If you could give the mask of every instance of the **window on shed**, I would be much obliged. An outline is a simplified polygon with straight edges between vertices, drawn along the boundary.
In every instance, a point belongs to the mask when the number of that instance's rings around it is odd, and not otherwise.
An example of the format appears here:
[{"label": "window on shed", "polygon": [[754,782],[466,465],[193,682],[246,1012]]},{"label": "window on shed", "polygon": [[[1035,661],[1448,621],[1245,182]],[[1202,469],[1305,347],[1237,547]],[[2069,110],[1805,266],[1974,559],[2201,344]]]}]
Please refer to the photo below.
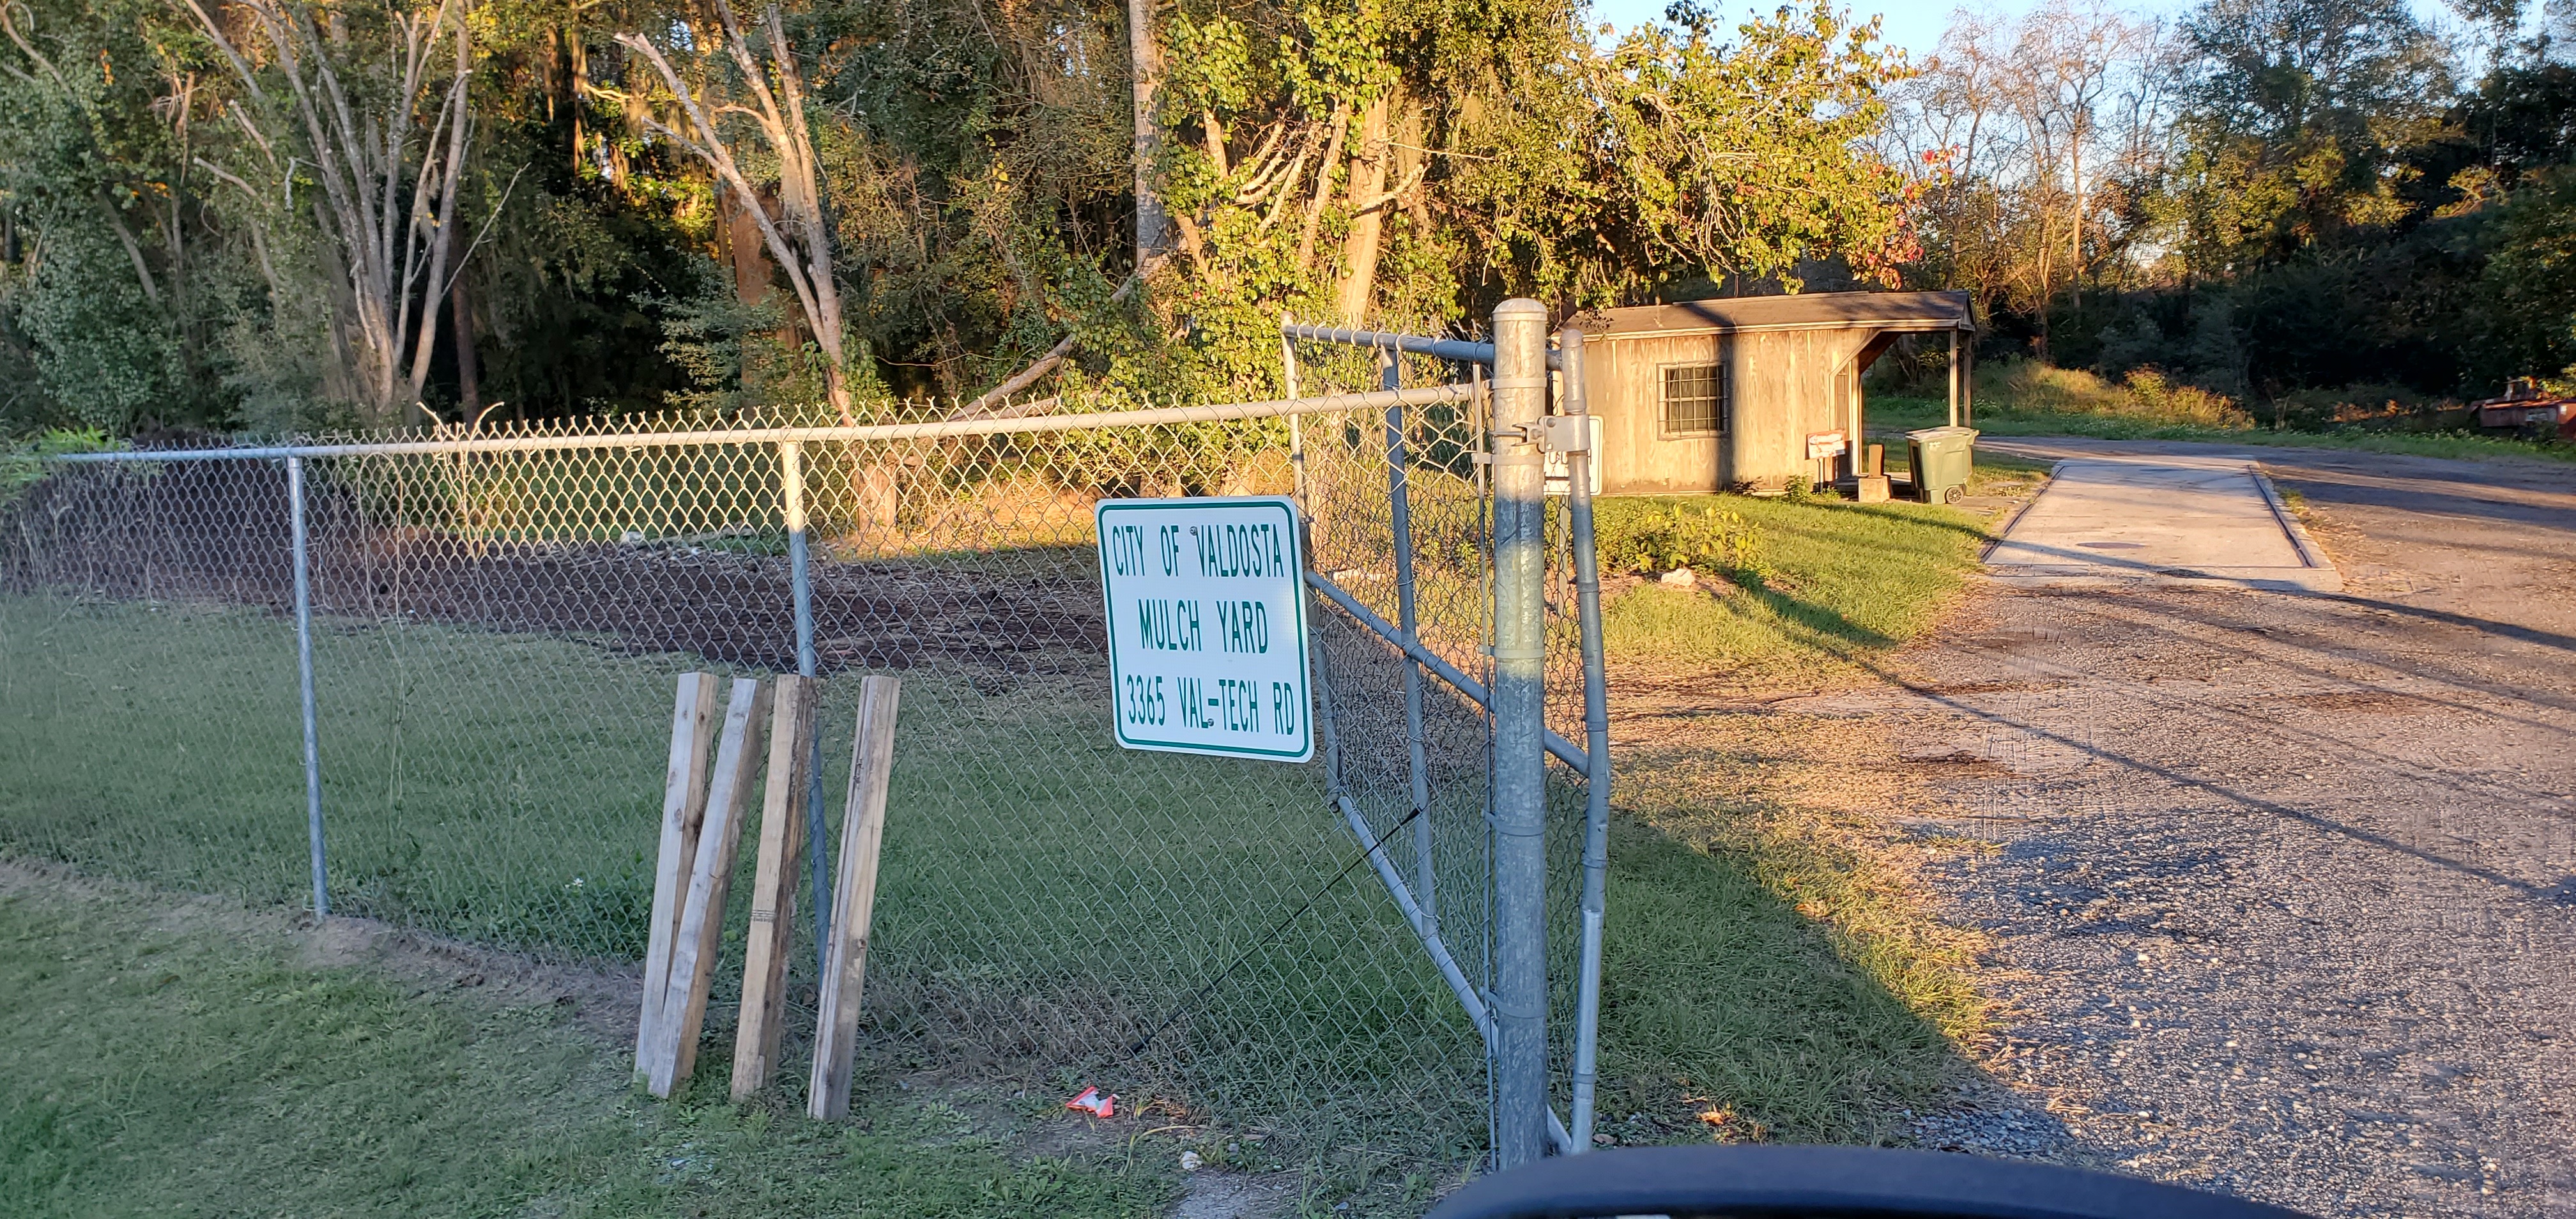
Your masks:
[{"label": "window on shed", "polygon": [[1724,365],[1693,365],[1662,368],[1661,431],[1664,436],[1706,436],[1722,434],[1726,429],[1730,404],[1727,371]]}]

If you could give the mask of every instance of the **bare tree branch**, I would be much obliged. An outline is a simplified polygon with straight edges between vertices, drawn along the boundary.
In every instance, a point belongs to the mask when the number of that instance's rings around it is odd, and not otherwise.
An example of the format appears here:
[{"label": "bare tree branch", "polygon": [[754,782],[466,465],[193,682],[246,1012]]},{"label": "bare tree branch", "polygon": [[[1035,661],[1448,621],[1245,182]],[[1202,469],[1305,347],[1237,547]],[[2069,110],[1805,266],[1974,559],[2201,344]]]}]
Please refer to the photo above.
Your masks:
[{"label": "bare tree branch", "polygon": [[[1023,390],[1056,369],[1078,347],[1078,334],[1068,333],[1047,352],[1017,373],[973,400],[957,408],[945,417],[948,421],[1018,417],[1043,412],[1033,409],[1019,409],[1003,405],[1010,396]],[[1132,271],[1110,298],[1113,303],[1129,298],[1160,263],[1161,259],[1152,259]],[[1048,410],[1058,400],[1046,399]]]},{"label": "bare tree branch", "polygon": [[[645,112],[645,124],[695,155],[753,206],[746,209],[758,226],[772,258],[787,279],[810,330],[828,362],[827,385],[836,413],[847,423],[854,418],[845,358],[843,311],[835,277],[831,234],[823,218],[819,166],[804,109],[804,88],[776,6],[766,9],[763,24],[770,47],[768,71],[754,57],[729,2],[716,0],[729,58],[741,74],[752,105],[703,99],[660,48],[636,33],[620,33],[616,40],[651,65],[686,117],[686,134]],[[749,119],[779,163],[778,194],[784,216],[772,219],[718,125],[727,114]]]},{"label": "bare tree branch", "polygon": [[991,407],[1026,388],[1055,369],[1078,345],[1078,335],[1069,333],[1046,353],[1005,381],[954,411],[948,418],[952,421],[989,417]]},{"label": "bare tree branch", "polygon": [[102,189],[96,200],[129,259],[147,298],[157,305],[161,298],[159,289],[138,243],[118,210]]},{"label": "bare tree branch", "polygon": [[[341,290],[332,303],[342,334],[354,337],[353,371],[381,422],[417,403],[435,344],[472,128],[470,32],[456,0],[389,14],[389,54],[380,65],[358,68],[387,87],[373,95],[344,81],[330,40],[315,26],[312,11],[289,0],[235,0],[233,10],[247,16],[252,37],[267,45],[257,65],[200,0],[182,0],[262,110],[282,99],[310,157],[280,157],[274,140],[238,102],[228,112],[256,146],[289,201],[297,162],[310,165],[322,190],[313,211]],[[423,113],[435,56],[452,35],[454,61],[433,108]],[[246,175],[225,169],[219,175],[259,200]],[[261,238],[262,269],[278,284]]]},{"label": "bare tree branch", "polygon": [[1349,115],[1347,102],[1337,101],[1330,120],[1330,135],[1316,174],[1313,192],[1305,214],[1295,265],[1301,268],[1311,267],[1314,247],[1319,232],[1322,212],[1329,198],[1331,177],[1340,157]]}]

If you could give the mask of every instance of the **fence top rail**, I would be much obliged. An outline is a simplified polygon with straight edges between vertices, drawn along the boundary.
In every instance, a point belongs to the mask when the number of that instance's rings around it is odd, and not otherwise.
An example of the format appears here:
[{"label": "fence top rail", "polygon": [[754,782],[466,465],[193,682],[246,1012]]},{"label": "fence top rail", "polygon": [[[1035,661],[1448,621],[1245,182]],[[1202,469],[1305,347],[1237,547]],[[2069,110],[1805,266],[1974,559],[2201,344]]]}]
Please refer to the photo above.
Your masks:
[{"label": "fence top rail", "polygon": [[887,441],[1235,421],[1454,403],[1467,400],[1476,391],[1466,383],[1392,390],[1277,400],[1011,418],[993,418],[871,425],[718,429],[618,434],[431,439],[402,441],[157,450],[121,450],[48,456],[46,462],[110,463],[436,455],[731,445]]},{"label": "fence top rail", "polygon": [[[1460,363],[1473,363],[1491,367],[1495,359],[1493,344],[1399,333],[1282,322],[1282,334],[1289,338],[1415,353]],[[1547,353],[1548,368],[1560,368],[1559,354],[1552,350]]]}]

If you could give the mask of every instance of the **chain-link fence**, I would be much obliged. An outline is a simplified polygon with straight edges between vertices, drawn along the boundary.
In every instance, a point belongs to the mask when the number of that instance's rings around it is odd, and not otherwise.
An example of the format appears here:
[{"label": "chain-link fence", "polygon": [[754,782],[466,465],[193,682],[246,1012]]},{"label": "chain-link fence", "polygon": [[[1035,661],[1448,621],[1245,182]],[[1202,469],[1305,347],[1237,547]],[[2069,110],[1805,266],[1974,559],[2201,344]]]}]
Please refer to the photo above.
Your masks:
[{"label": "chain-link fence", "polygon": [[[674,675],[815,672],[827,679],[815,814],[838,822],[858,672],[897,673],[905,686],[864,1004],[867,1070],[1067,1090],[1089,1082],[1181,1115],[1271,1138],[1286,1156],[1357,1143],[1426,1162],[1473,1159],[1494,1143],[1497,1023],[1541,1014],[1510,1000],[1509,858],[1496,717],[1520,649],[1498,647],[1494,430],[1478,385],[1444,384],[1229,406],[960,419],[913,407],[898,424],[819,427],[753,419],[683,431],[660,419],[101,456],[52,464],[0,510],[0,849],[163,885],[327,909],[543,955],[633,962],[645,949]],[[1322,749],[1309,765],[1134,752],[1116,746],[1092,512],[1100,498],[1292,493],[1305,516]],[[1546,1017],[1559,1146],[1588,1130],[1572,1084],[1588,1043],[1583,894],[1587,801],[1584,671],[1572,570],[1589,531],[1554,503],[1546,510]],[[812,899],[791,958],[790,1064],[813,1017]],[[1332,348],[1305,367],[1315,384],[1392,379],[1368,346]],[[729,1047],[741,938],[733,932],[706,1037]],[[744,850],[729,927],[746,924],[752,851]],[[1448,383],[1458,364],[1416,354],[1416,379]]]}]

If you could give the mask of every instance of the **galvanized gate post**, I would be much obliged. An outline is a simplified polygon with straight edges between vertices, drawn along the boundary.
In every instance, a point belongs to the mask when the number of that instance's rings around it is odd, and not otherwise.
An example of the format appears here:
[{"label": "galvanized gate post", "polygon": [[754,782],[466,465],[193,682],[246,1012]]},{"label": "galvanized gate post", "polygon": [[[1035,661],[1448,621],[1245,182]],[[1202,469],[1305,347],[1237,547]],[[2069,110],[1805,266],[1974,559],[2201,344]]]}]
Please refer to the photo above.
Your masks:
[{"label": "galvanized gate post", "polygon": [[1544,701],[1544,457],[1537,437],[1548,394],[1546,307],[1533,299],[1505,300],[1493,313],[1494,618],[1492,707],[1494,716],[1493,807],[1495,942],[1494,1048],[1496,1167],[1503,1170],[1542,1159],[1548,1147]]},{"label": "galvanized gate post", "polygon": [[318,747],[318,737],[311,624],[311,587],[303,457],[290,454],[286,459],[290,513],[294,607],[298,648],[300,705],[313,910],[317,920],[328,917],[327,872]]},{"label": "galvanized gate post", "polygon": [[1595,1117],[1599,1003],[1605,914],[1609,792],[1612,780],[1606,709],[1606,680],[1590,475],[1600,455],[1592,450],[1584,376],[1584,332],[1570,325],[1559,333],[1561,412],[1575,420],[1577,449],[1569,453],[1568,519],[1577,595],[1584,702],[1587,807],[1580,906],[1581,940],[1578,969],[1577,1026],[1572,1085],[1570,1153],[1590,1151]]},{"label": "galvanized gate post", "polygon": [[[779,444],[784,519],[788,540],[797,669],[801,677],[814,678],[818,672],[811,590],[809,549],[800,442],[786,441]],[[828,937],[818,930],[830,927],[831,891],[830,849],[825,822],[822,733],[815,732],[808,767],[809,784],[806,795],[807,845],[812,906],[816,925],[817,978],[828,977]]]}]

